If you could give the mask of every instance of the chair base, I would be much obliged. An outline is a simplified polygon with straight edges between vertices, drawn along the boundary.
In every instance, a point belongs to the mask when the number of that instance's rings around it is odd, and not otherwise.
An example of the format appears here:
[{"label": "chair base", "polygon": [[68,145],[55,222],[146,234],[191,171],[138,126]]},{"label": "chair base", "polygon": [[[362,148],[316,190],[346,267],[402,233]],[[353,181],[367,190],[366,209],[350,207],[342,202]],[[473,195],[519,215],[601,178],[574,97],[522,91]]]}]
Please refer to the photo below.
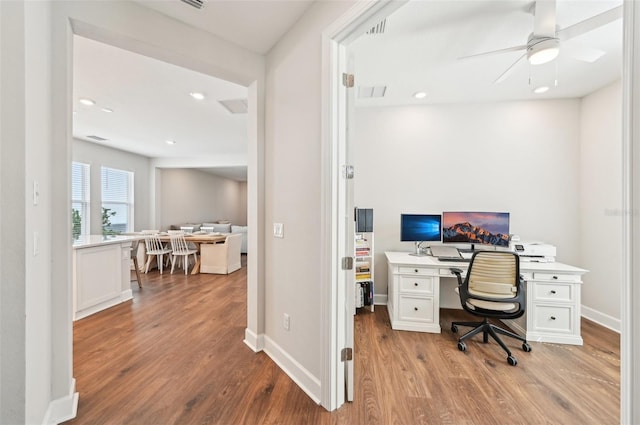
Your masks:
[{"label": "chair base", "polygon": [[499,334],[513,338],[523,342],[522,349],[527,352],[531,351],[531,348],[524,337],[497,326],[489,322],[486,317],[482,322],[452,322],[451,329],[453,333],[457,332],[457,327],[462,326],[470,327],[474,328],[459,338],[458,348],[463,352],[465,348],[463,341],[483,332],[483,342],[487,344],[490,335],[502,348],[508,355],[507,359],[510,364],[514,365],[517,363],[510,350],[498,335]]}]

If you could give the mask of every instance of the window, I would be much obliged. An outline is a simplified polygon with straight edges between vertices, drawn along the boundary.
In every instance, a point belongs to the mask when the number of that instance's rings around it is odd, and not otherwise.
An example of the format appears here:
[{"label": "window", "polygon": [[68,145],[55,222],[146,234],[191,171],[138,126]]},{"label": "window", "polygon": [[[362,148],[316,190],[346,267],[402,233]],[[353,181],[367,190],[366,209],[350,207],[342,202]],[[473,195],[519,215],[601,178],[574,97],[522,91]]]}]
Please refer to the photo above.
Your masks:
[{"label": "window", "polygon": [[133,173],[131,172],[104,167],[101,167],[102,206],[102,224],[103,234],[115,234],[133,231],[134,226],[133,221],[134,204],[133,201]]},{"label": "window", "polygon": [[72,162],[72,234],[75,239],[90,233],[90,173],[90,165],[77,162]]}]

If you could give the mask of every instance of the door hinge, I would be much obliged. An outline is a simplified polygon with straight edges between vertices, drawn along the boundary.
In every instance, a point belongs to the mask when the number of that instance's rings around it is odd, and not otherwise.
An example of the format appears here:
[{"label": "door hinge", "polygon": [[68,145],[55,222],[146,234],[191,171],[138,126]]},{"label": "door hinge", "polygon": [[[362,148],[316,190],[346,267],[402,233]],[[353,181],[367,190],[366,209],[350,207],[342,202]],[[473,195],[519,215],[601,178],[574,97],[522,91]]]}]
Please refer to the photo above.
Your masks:
[{"label": "door hinge", "polygon": [[352,270],[353,268],[353,257],[343,257],[342,260],[342,270]]},{"label": "door hinge", "polygon": [[343,165],[343,171],[342,169],[343,178],[348,179],[353,179],[355,174],[354,166],[350,165]]},{"label": "door hinge", "polygon": [[341,360],[342,362],[349,361],[353,360],[353,349],[351,348],[343,348],[341,351]]},{"label": "door hinge", "polygon": [[354,75],[352,74],[343,73],[342,77],[343,81],[342,81],[344,86],[348,88],[353,88],[354,86]]}]

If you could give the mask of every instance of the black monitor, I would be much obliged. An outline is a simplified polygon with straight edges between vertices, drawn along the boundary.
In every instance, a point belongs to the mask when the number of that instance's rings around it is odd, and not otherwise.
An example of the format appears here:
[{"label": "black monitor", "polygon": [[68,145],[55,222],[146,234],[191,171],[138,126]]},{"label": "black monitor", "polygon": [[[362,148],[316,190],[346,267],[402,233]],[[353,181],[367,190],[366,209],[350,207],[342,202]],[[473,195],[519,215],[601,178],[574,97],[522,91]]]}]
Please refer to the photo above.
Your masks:
[{"label": "black monitor", "polygon": [[415,243],[415,248],[414,255],[421,255],[420,244],[427,241],[433,242],[434,241],[441,242],[441,214],[401,214],[401,241],[405,242],[407,241]]},{"label": "black monitor", "polygon": [[443,212],[442,217],[442,241],[445,243],[470,243],[473,250],[475,244],[509,247],[509,223],[510,217],[509,213],[503,212],[458,212]]}]

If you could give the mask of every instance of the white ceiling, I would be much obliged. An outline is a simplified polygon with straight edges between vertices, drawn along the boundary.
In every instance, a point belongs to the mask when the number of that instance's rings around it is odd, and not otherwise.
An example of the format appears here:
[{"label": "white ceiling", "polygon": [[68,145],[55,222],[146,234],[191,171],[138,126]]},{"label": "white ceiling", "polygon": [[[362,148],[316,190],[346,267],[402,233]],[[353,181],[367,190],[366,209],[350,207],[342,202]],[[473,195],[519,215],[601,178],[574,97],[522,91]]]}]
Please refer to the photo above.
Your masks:
[{"label": "white ceiling", "polygon": [[[374,106],[495,101],[536,98],[581,97],[616,80],[620,75],[622,56],[622,24],[619,20],[561,44],[559,57],[552,64],[530,69],[527,60],[521,60],[504,82],[497,84],[492,82],[523,53],[516,52],[459,60],[463,56],[524,44],[533,28],[532,2],[520,0],[487,1],[483,0],[413,0],[387,18],[384,34],[365,35],[352,44],[355,60],[356,86],[387,86],[384,98],[358,99],[357,106]],[[74,137],[91,141],[87,136],[94,135],[108,139],[104,145],[154,158],[173,158],[183,165],[188,158],[199,158],[208,165],[203,170],[241,181],[246,180],[247,136],[246,114],[232,115],[217,100],[246,98],[248,91],[244,87],[81,37],[74,37]],[[266,53],[312,4],[309,0],[283,1],[228,1],[208,0],[204,9],[197,10],[177,0],[163,1],[134,0],[138,3],[260,54]],[[621,1],[583,0],[557,0],[557,26],[563,28],[621,4]],[[535,78],[546,72],[553,80],[557,71],[558,86],[543,95],[534,95],[528,83],[530,71]],[[595,51],[606,52],[599,60],[591,64],[576,60],[574,56]],[[98,103],[90,108],[77,102],[80,97],[89,97]],[[206,93],[206,100],[197,101],[188,96],[193,90]],[[427,91],[426,99],[416,100],[411,95],[418,91]],[[102,112],[101,107],[113,109],[112,113]],[[168,139],[176,140],[176,145],[165,144]]]},{"label": "white ceiling", "polygon": [[[501,101],[518,99],[579,98],[620,78],[622,63],[622,18],[561,44],[559,57],[551,63],[530,68],[526,58],[519,61],[505,82],[494,84],[495,80],[522,55],[524,51],[499,54],[466,59],[460,57],[526,44],[528,35],[533,31],[534,17],[531,11],[532,1],[514,0],[490,1],[476,0],[458,1],[411,1],[387,18],[385,32],[381,34],[363,36],[354,42],[356,86],[388,86],[384,98],[357,99],[357,106],[366,106]],[[623,1],[581,0],[557,0],[556,25],[561,29],[620,5]],[[552,81],[557,74],[558,86],[541,95],[533,94],[528,82],[530,74],[534,78],[547,77]],[[598,50],[606,53],[594,63],[587,63],[575,58]],[[426,91],[428,96],[420,101],[411,97],[417,91]]]}]

